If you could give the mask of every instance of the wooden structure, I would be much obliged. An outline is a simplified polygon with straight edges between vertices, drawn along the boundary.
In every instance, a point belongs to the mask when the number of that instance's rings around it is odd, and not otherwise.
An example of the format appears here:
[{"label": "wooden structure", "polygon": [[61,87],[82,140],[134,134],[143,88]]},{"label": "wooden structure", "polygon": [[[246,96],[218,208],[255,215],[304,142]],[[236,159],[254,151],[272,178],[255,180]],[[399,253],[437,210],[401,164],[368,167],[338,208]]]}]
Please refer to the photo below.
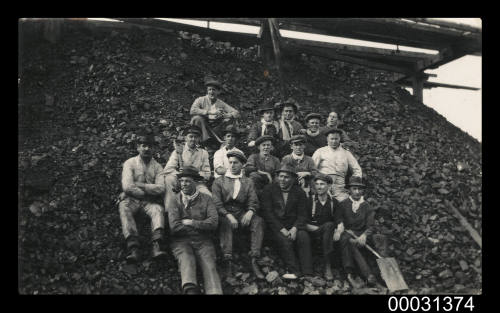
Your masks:
[{"label": "wooden structure", "polygon": [[[236,46],[246,48],[257,45],[261,56],[268,62],[274,54],[275,63],[279,71],[281,92],[284,98],[286,93],[281,74],[281,59],[287,57],[304,53],[368,67],[394,73],[394,81],[402,85],[412,87],[414,96],[421,102],[423,98],[423,89],[438,87],[478,90],[478,88],[432,82],[427,82],[428,78],[435,75],[424,73],[428,69],[433,69],[466,55],[482,55],[482,30],[471,26],[424,18],[190,18],[188,19],[208,22],[207,28],[153,18],[115,18],[125,24],[152,27],[172,31],[184,31],[210,37],[216,41],[230,42]],[[396,45],[398,49],[387,49],[364,46],[295,39],[282,37],[280,30],[298,31],[314,34],[319,34]],[[252,34],[217,30],[209,27],[210,22],[220,22],[261,27],[258,34]],[[398,46],[406,46],[434,50],[436,54],[402,51]]]}]

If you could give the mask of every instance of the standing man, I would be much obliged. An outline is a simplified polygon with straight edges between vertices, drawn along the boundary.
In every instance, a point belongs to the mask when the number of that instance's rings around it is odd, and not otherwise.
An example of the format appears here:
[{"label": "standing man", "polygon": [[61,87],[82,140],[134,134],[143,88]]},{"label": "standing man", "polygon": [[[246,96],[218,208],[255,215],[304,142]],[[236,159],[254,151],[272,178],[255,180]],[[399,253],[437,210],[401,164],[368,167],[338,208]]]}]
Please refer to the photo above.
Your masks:
[{"label": "standing man", "polygon": [[273,137],[276,142],[279,138],[279,131],[280,127],[278,122],[274,118],[275,110],[273,106],[269,105],[258,109],[261,114],[261,120],[253,124],[249,132],[248,137],[248,147],[252,147],[256,146],[256,142],[257,138],[264,136],[269,136]]},{"label": "standing man", "polygon": [[273,182],[275,171],[280,168],[280,163],[279,159],[271,154],[274,138],[271,136],[265,135],[257,139],[255,143],[259,150],[259,153],[251,154],[245,166],[245,172],[253,181],[258,193],[261,191],[264,186]]},{"label": "standing man", "polygon": [[257,259],[261,254],[261,250],[264,233],[264,223],[262,218],[256,214],[259,207],[259,202],[254,185],[252,180],[242,175],[242,168],[247,160],[244,154],[239,151],[229,151],[227,155],[230,165],[226,173],[215,180],[212,186],[212,190],[213,200],[220,216],[219,237],[226,268],[226,276],[232,276],[232,257],[233,231],[240,229],[250,229],[251,250],[249,254],[251,258],[251,263],[253,271],[257,278],[261,279],[265,278],[257,263]]},{"label": "standing man", "polygon": [[222,85],[217,81],[213,79],[208,79],[205,84],[207,88],[207,95],[196,99],[192,105],[190,111],[192,117],[191,124],[199,127],[202,132],[201,139],[202,143],[213,137],[220,143],[222,142],[220,136],[217,132],[224,127],[231,123],[233,119],[237,119],[240,115],[238,111],[227,104],[218,98],[219,93]]},{"label": "standing man", "polygon": [[352,176],[362,177],[362,170],[352,153],[346,150],[340,145],[340,141],[342,130],[337,128],[331,128],[326,131],[328,145],[319,149],[313,154],[312,158],[319,172],[330,176],[333,181],[331,192],[334,197],[340,202],[349,197],[347,190],[345,188],[345,180],[348,170],[352,171]]},{"label": "standing man", "polygon": [[230,167],[229,161],[227,155],[228,152],[237,151],[243,153],[241,150],[235,147],[235,144],[238,137],[239,133],[234,125],[230,125],[225,128],[224,134],[224,146],[220,149],[215,152],[213,160],[214,164],[214,177],[217,178],[224,175]]},{"label": "standing man", "polygon": [[312,273],[312,263],[311,238],[321,242],[325,268],[324,273],[326,280],[332,280],[333,276],[331,268],[331,262],[334,250],[334,232],[338,233],[342,230],[341,218],[341,214],[338,201],[327,193],[332,182],[331,177],[323,174],[317,174],[314,178],[315,189],[316,193],[309,199],[308,212],[308,219],[306,223],[307,234],[301,238],[306,241],[303,245],[305,250],[299,255],[301,258],[301,264],[304,264],[305,272]]},{"label": "standing man", "polygon": [[198,169],[190,166],[185,166],[177,176],[179,178],[181,191],[177,194],[173,200],[173,204],[168,210],[168,214],[171,236],[171,248],[175,257],[178,262],[178,266],[181,276],[183,293],[188,294],[200,294],[200,289],[197,282],[197,277],[196,270],[198,264],[201,268],[203,273],[205,294],[222,294],[222,289],[220,279],[216,267],[216,252],[211,237],[216,229],[218,224],[218,216],[217,211],[211,197],[205,194],[199,192],[196,188],[196,181],[203,179],[198,173]]},{"label": "standing man", "polygon": [[201,130],[196,126],[192,125],[184,130],[185,144],[181,151],[174,151],[171,155],[162,173],[164,177],[166,190],[165,197],[165,207],[167,211],[169,208],[170,201],[174,196],[179,187],[176,174],[177,175],[182,167],[187,166],[191,166],[197,169],[200,175],[203,177],[204,181],[197,181],[196,186],[199,191],[206,194],[211,195],[210,191],[206,186],[206,181],[210,180],[211,174],[208,152],[204,149],[197,147],[196,145],[201,134]]},{"label": "standing man", "polygon": [[[304,246],[308,241],[302,237],[307,236],[305,229],[305,223],[307,219],[307,214],[306,209],[307,203],[307,199],[305,194],[301,188],[294,184],[297,176],[293,169],[284,165],[276,172],[278,176],[277,183],[271,184],[264,188],[261,200],[263,216],[268,226],[270,235],[281,258],[286,266],[286,272],[283,276],[284,279],[297,279],[301,274],[298,262],[294,247],[298,248],[300,254],[309,249]],[[305,275],[309,275],[308,269],[302,266]]]},{"label": "standing man", "polygon": [[312,156],[315,151],[319,148],[323,147],[327,144],[326,139],[326,135],[320,132],[319,128],[320,126],[320,121],[321,115],[317,113],[309,113],[305,119],[307,128],[305,134],[306,140],[305,151],[305,155]]},{"label": "standing man", "polygon": [[310,187],[310,183],[312,176],[316,175],[317,171],[314,162],[310,156],[305,155],[305,143],[306,139],[304,135],[295,135],[291,138],[290,142],[292,153],[288,155],[284,156],[281,162],[281,166],[288,166],[292,167],[298,176],[298,182],[300,187],[305,191],[307,196],[309,195]]},{"label": "standing man", "polygon": [[303,128],[299,122],[295,120],[298,109],[298,104],[291,99],[284,102],[278,102],[275,106],[276,110],[280,111],[281,115],[279,122],[279,136],[281,143],[280,147],[277,147],[279,152],[278,157],[281,157],[291,152],[289,144],[292,136],[300,134],[300,132]]},{"label": "standing man", "polygon": [[152,241],[152,255],[154,259],[167,254],[159,248],[164,235],[164,209],[162,205],[162,196],[165,191],[165,187],[163,179],[161,175],[162,167],[153,157],[154,135],[139,135],[137,143],[137,147],[138,155],[129,159],[123,164],[122,179],[122,187],[123,191],[120,196],[119,209],[121,225],[123,234],[127,243],[128,253],[126,257],[128,262],[137,262],[139,258],[138,246],[139,248],[138,232],[134,217],[137,212],[141,211],[148,215],[151,219]]}]

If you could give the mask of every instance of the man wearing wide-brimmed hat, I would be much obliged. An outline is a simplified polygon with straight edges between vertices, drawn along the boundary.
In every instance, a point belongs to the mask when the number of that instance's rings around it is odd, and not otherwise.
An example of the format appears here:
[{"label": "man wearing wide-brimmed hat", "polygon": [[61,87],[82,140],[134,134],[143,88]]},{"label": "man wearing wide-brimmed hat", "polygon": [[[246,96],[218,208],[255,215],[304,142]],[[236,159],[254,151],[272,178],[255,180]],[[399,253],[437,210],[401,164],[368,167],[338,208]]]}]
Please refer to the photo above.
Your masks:
[{"label": "man wearing wide-brimmed hat", "polygon": [[365,186],[361,177],[352,176],[347,185],[349,189],[350,196],[340,203],[340,219],[343,224],[343,229],[353,231],[359,239],[355,239],[345,232],[341,232],[340,237],[337,233],[335,240],[340,240],[342,252],[342,260],[344,268],[348,275],[348,279],[354,286],[357,282],[354,274],[355,270],[355,261],[363,275],[369,284],[376,284],[376,279],[366,261],[366,259],[361,252],[367,242],[377,250],[382,257],[386,257],[388,250],[387,238],[381,234],[374,234],[374,229],[375,209],[364,199],[363,193]]},{"label": "man wearing wide-brimmed hat", "polygon": [[333,182],[331,192],[334,197],[340,202],[349,197],[345,186],[346,176],[349,170],[352,171],[352,176],[362,177],[362,170],[352,153],[344,149],[340,144],[342,130],[337,128],[331,128],[324,132],[327,137],[327,141],[328,145],[318,149],[314,153],[312,158],[319,172],[332,176]]},{"label": "man wearing wide-brimmed hat", "polygon": [[249,254],[253,271],[257,278],[263,279],[264,277],[257,264],[257,260],[260,256],[264,232],[264,223],[261,217],[257,213],[259,206],[259,202],[253,181],[243,175],[242,168],[247,160],[242,151],[231,151],[227,153],[230,165],[225,175],[218,178],[213,182],[212,189],[213,200],[220,215],[219,222],[219,237],[225,265],[226,276],[232,277],[233,230],[242,229],[250,231],[250,236],[251,246]]},{"label": "man wearing wide-brimmed hat", "polygon": [[241,150],[235,147],[236,140],[238,139],[240,134],[237,128],[233,125],[228,125],[223,132],[224,146],[222,147],[214,153],[213,161],[214,167],[214,177],[217,178],[225,174],[229,167],[229,161],[227,155],[228,152],[235,151],[242,152]]},{"label": "man wearing wide-brimmed hat", "polygon": [[127,243],[128,253],[126,257],[127,261],[132,262],[138,261],[139,257],[139,253],[138,249],[139,245],[138,232],[134,217],[137,212],[141,211],[148,215],[151,220],[152,242],[152,254],[154,258],[167,255],[161,250],[160,245],[164,235],[164,208],[162,205],[162,197],[165,191],[165,187],[163,179],[160,174],[162,171],[162,166],[153,158],[154,136],[146,134],[140,134],[137,140],[137,147],[138,155],[129,159],[123,164],[122,179],[122,184],[123,192],[120,196],[119,208],[120,218],[123,234]]},{"label": "man wearing wide-brimmed hat", "polygon": [[[298,178],[292,167],[284,166],[276,171],[277,177],[277,182],[264,187],[261,199],[261,205],[264,219],[268,227],[266,232],[269,233],[280,256],[286,266],[286,272],[282,277],[286,279],[296,279],[301,273],[298,260],[294,250],[295,246],[299,249],[299,254],[306,250],[303,245],[308,243],[302,237],[307,234],[305,228],[305,223],[307,219],[307,199],[303,190],[293,182]],[[312,273],[303,273],[307,275]]]},{"label": "man wearing wide-brimmed hat", "polygon": [[240,115],[238,111],[218,98],[219,93],[221,89],[221,83],[214,79],[210,78],[204,83],[207,88],[207,95],[196,99],[192,105],[190,111],[192,117],[191,124],[199,127],[202,130],[201,139],[202,143],[212,137],[221,142],[219,131],[220,131],[219,127],[224,127],[232,123],[233,120],[239,118]]},{"label": "man wearing wide-brimmed hat", "polygon": [[298,176],[298,183],[306,193],[307,196],[309,196],[310,188],[310,180],[317,172],[314,162],[310,156],[305,155],[304,151],[305,149],[305,143],[306,139],[304,135],[293,135],[290,141],[290,145],[293,153],[287,155],[282,158],[281,165],[282,166],[286,165],[292,167],[296,172]]},{"label": "man wearing wide-brimmed hat", "polygon": [[279,138],[279,123],[275,119],[275,109],[273,105],[266,103],[258,109],[258,110],[261,115],[261,120],[254,123],[250,129],[248,136],[248,146],[252,147],[256,146],[256,141],[258,137],[265,136],[272,136],[276,142]]},{"label": "man wearing wide-brimmed hat", "polygon": [[309,113],[305,118],[306,126],[307,128],[305,134],[306,139],[305,150],[305,155],[312,156],[315,151],[319,148],[324,147],[327,143],[325,135],[319,131],[320,125],[321,115],[318,113]]},{"label": "man wearing wide-brimmed hat", "polygon": [[202,179],[197,168],[185,165],[177,175],[181,190],[174,198],[171,206],[167,209],[171,236],[171,241],[170,245],[173,253],[178,262],[178,267],[181,275],[183,294],[200,294],[196,271],[197,265],[201,268],[204,280],[204,286],[205,294],[222,294],[221,282],[216,267],[216,251],[212,239],[218,225],[218,216],[216,208],[211,196],[199,192],[196,187],[196,183]]},{"label": "man wearing wide-brimmed hat", "polygon": [[272,183],[276,170],[280,168],[280,163],[279,159],[271,154],[275,140],[275,138],[269,135],[265,135],[258,138],[255,142],[255,144],[259,150],[259,153],[255,153],[250,156],[245,166],[245,172],[253,181],[258,192],[260,192],[265,185]]},{"label": "man wearing wide-brimmed hat", "polygon": [[[185,143],[181,153],[176,152],[171,154],[169,159],[165,167],[162,172],[165,180],[166,193],[165,194],[165,209],[168,209],[168,204],[178,188],[178,184],[176,175],[183,166],[192,166],[198,169],[200,175],[204,178],[205,182],[209,180],[211,176],[211,172],[208,152],[204,149],[197,147],[198,140],[201,135],[201,131],[197,126],[191,125],[185,129],[183,133],[185,139]],[[205,183],[201,181],[197,183],[197,189],[201,192],[209,195],[211,194]]]},{"label": "man wearing wide-brimmed hat", "polygon": [[297,102],[290,98],[288,100],[281,102],[275,103],[275,110],[281,114],[279,121],[279,131],[278,135],[281,140],[281,145],[277,148],[280,153],[278,156],[279,157],[289,154],[291,152],[289,144],[290,140],[294,135],[298,135],[303,128],[301,124],[297,121],[295,119],[299,109]]}]

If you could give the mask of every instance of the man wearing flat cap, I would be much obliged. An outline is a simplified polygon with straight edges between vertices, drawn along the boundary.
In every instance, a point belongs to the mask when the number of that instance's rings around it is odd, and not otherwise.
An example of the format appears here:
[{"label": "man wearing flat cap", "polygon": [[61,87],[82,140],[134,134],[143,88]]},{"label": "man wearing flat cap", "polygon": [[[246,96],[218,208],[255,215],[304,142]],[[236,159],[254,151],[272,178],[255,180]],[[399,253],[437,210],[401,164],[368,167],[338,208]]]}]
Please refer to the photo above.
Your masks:
[{"label": "man wearing flat cap", "polygon": [[311,157],[304,154],[305,147],[305,143],[306,139],[304,135],[293,135],[290,141],[290,145],[293,153],[284,156],[281,162],[281,166],[288,166],[292,167],[298,176],[298,182],[301,187],[306,193],[307,196],[309,196],[310,186],[310,180],[317,172],[315,165]]},{"label": "man wearing flat cap", "polygon": [[[305,228],[305,223],[307,219],[307,199],[303,190],[294,183],[297,178],[296,174],[292,168],[284,166],[277,170],[277,182],[264,187],[261,199],[261,205],[264,219],[268,227],[268,231],[278,253],[286,266],[286,272],[283,276],[284,279],[297,279],[301,274],[298,260],[294,250],[296,246],[300,254],[308,249],[303,246],[308,242],[302,238],[307,234]],[[308,270],[303,268],[301,264],[303,270]]]},{"label": "man wearing flat cap", "polygon": [[352,171],[352,176],[362,177],[362,170],[352,153],[344,149],[340,144],[342,130],[337,128],[330,128],[323,133],[327,136],[327,145],[315,151],[312,157],[316,167],[320,173],[328,175],[332,178],[333,182],[331,190],[332,195],[340,202],[349,197],[347,190],[345,188],[345,181],[348,170]]},{"label": "man wearing flat cap", "polygon": [[[341,119],[340,121],[339,116],[335,111],[331,111],[328,116],[326,121],[326,125],[320,128],[320,132],[324,133],[326,131],[331,128],[340,128],[341,124]],[[342,146],[348,150],[353,151],[350,149],[354,148],[358,148],[359,147],[358,143],[355,142],[350,139],[346,131],[342,129],[342,133],[341,140]]]},{"label": "man wearing flat cap", "polygon": [[248,146],[251,147],[257,146],[255,141],[260,137],[265,136],[270,136],[274,138],[275,143],[279,140],[279,131],[280,127],[278,122],[275,119],[275,108],[270,104],[264,104],[259,110],[261,116],[261,120],[253,124],[249,132],[248,137]]},{"label": "man wearing flat cap", "polygon": [[[162,173],[164,177],[166,190],[165,197],[165,209],[168,210],[170,201],[174,196],[175,192],[178,188],[178,184],[176,174],[178,174],[183,166],[190,166],[195,167],[206,182],[211,178],[211,171],[209,161],[209,156],[206,150],[201,148],[196,145],[201,134],[201,130],[197,126],[191,125],[184,130],[185,145],[182,149],[182,153],[172,153]],[[211,194],[205,183],[199,180],[196,184],[199,191],[209,195]]]},{"label": "man wearing flat cap", "polygon": [[305,155],[312,156],[315,151],[319,148],[323,147],[328,143],[324,134],[320,132],[319,127],[320,129],[320,123],[321,115],[317,113],[309,113],[305,118],[307,128],[305,134],[306,139],[305,148]]},{"label": "man wearing flat cap", "polygon": [[275,171],[279,169],[280,165],[279,159],[271,154],[275,138],[267,135],[258,137],[255,143],[260,152],[252,154],[245,165],[245,172],[253,181],[259,194],[264,186],[273,182]]},{"label": "man wearing flat cap", "polygon": [[171,237],[170,245],[174,256],[177,260],[182,283],[183,294],[200,294],[200,288],[197,282],[197,266],[201,268],[203,276],[205,294],[222,294],[221,282],[216,267],[216,253],[212,238],[218,224],[218,215],[214,202],[210,196],[199,192],[196,188],[196,182],[202,179],[197,168],[189,166],[184,166],[178,176],[181,191],[173,199],[173,205],[169,207],[168,215]]},{"label": "man wearing flat cap", "polygon": [[213,161],[214,165],[214,177],[217,178],[224,175],[229,168],[229,161],[227,155],[228,152],[237,151],[243,153],[240,149],[236,148],[235,145],[237,139],[239,135],[237,128],[233,125],[230,125],[225,128],[223,135],[224,135],[224,146],[222,147],[214,153]]},{"label": "man wearing flat cap", "polygon": [[191,124],[199,127],[202,131],[201,140],[203,143],[213,136],[219,143],[222,142],[219,134],[220,128],[232,123],[233,120],[240,117],[239,111],[217,98],[221,89],[221,85],[217,80],[209,79],[204,83],[207,88],[207,95],[196,99],[192,105],[190,111],[192,117]]},{"label": "man wearing flat cap", "polygon": [[259,202],[254,185],[252,180],[246,177],[242,173],[242,168],[247,160],[244,154],[239,151],[231,151],[226,154],[230,164],[226,173],[215,180],[212,186],[212,191],[213,199],[219,214],[219,237],[224,259],[226,276],[232,276],[232,260],[233,232],[242,229],[250,231],[251,248],[249,254],[253,271],[257,278],[263,279],[264,277],[257,264],[257,260],[260,256],[264,232],[264,224],[263,220],[257,213],[259,206]]},{"label": "man wearing flat cap", "polygon": [[119,208],[120,218],[123,234],[126,240],[128,252],[126,258],[128,262],[137,262],[139,258],[138,246],[139,248],[138,232],[134,217],[137,212],[141,211],[148,215],[151,220],[152,242],[152,256],[156,258],[167,255],[161,250],[160,245],[164,235],[164,208],[161,204],[163,195],[165,191],[165,187],[163,179],[160,174],[162,171],[162,167],[153,157],[154,138],[152,135],[142,134],[138,136],[137,147],[138,155],[129,159],[123,164],[122,179],[122,187],[123,191],[119,199]]},{"label": "man wearing flat cap", "polygon": [[327,280],[332,280],[333,276],[331,267],[334,248],[334,232],[339,239],[342,230],[341,215],[338,201],[329,195],[328,191],[333,181],[330,176],[319,173],[313,179],[315,186],[315,192],[308,201],[307,213],[308,217],[306,224],[307,235],[301,238],[305,241],[303,253],[299,254],[306,273],[313,273],[312,262],[312,257],[311,244],[311,240],[319,240],[321,243],[325,268],[324,275]]}]

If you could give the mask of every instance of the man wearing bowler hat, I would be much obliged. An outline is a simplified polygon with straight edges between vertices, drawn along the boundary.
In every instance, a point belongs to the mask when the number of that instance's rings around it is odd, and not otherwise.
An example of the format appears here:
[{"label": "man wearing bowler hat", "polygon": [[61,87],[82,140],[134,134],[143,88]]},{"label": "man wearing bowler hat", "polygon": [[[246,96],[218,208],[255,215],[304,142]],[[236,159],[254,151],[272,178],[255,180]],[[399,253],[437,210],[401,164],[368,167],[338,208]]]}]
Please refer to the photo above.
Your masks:
[{"label": "man wearing bowler hat", "polygon": [[312,158],[319,172],[330,176],[333,181],[331,192],[334,197],[340,202],[349,197],[345,186],[346,177],[348,170],[352,171],[352,176],[362,177],[362,170],[352,153],[346,150],[341,146],[340,142],[342,130],[337,128],[330,128],[324,132],[327,137],[327,145],[316,150],[313,155]]},{"label": "man wearing bowler hat", "polygon": [[204,178],[199,175],[199,170],[191,166],[184,166],[177,176],[181,191],[174,198],[171,206],[167,209],[171,235],[171,241],[170,245],[173,253],[178,262],[178,266],[181,277],[183,293],[188,294],[199,294],[200,290],[197,280],[196,270],[198,265],[202,270],[205,294],[222,294],[221,282],[216,267],[216,251],[211,238],[218,226],[218,214],[214,203],[211,197],[198,191],[196,187],[196,182]]},{"label": "man wearing bowler hat", "polygon": [[251,248],[249,254],[253,271],[257,278],[262,279],[265,278],[258,266],[256,259],[260,257],[264,231],[264,224],[263,220],[257,213],[259,206],[259,202],[254,185],[252,180],[246,177],[242,173],[242,168],[247,160],[244,154],[239,151],[231,151],[227,153],[230,165],[226,173],[215,180],[212,186],[212,191],[213,199],[219,214],[219,237],[224,259],[226,276],[232,276],[232,259],[233,233],[240,229],[250,230],[250,234]]},{"label": "man wearing bowler hat", "polygon": [[206,150],[201,148],[196,145],[201,134],[201,130],[197,126],[191,125],[184,130],[185,145],[184,146],[181,153],[172,153],[162,173],[164,177],[166,190],[165,197],[165,209],[168,210],[170,201],[179,187],[176,174],[178,174],[183,166],[191,166],[197,169],[199,173],[203,178],[205,182],[199,181],[196,182],[197,190],[203,193],[210,195],[210,192],[204,183],[210,179],[211,175],[211,171],[209,161],[209,156]]},{"label": "man wearing bowler hat", "polygon": [[374,234],[374,228],[375,210],[369,203],[364,200],[363,194],[365,185],[360,177],[353,176],[349,181],[348,185],[350,196],[339,204],[340,214],[340,219],[343,224],[342,230],[351,230],[359,238],[355,239],[350,235],[345,232],[341,232],[335,236],[334,240],[340,240],[342,252],[342,260],[345,271],[348,275],[348,279],[353,285],[357,284],[355,275],[354,264],[357,264],[361,273],[367,280],[369,284],[376,284],[376,279],[362,252],[367,242],[371,245],[379,252],[382,257],[387,257],[388,246],[387,239],[383,234]]},{"label": "man wearing bowler hat", "polygon": [[243,153],[240,149],[236,148],[235,145],[237,139],[239,135],[237,128],[233,125],[230,125],[225,128],[224,133],[224,146],[222,147],[214,153],[213,161],[214,165],[214,177],[217,178],[224,175],[229,168],[229,161],[227,155],[228,152],[237,151]]},{"label": "man wearing bowler hat", "polygon": [[203,143],[213,136],[220,144],[222,141],[218,133],[221,127],[224,127],[232,123],[233,120],[239,118],[240,115],[238,111],[218,98],[221,88],[221,83],[213,79],[208,79],[205,83],[207,90],[207,95],[197,98],[191,106],[190,113],[192,117],[191,124],[199,127],[202,131],[201,140]]},{"label": "man wearing bowler hat", "polygon": [[267,135],[257,138],[255,145],[259,148],[259,153],[251,154],[245,166],[245,172],[253,181],[259,194],[264,186],[273,182],[275,171],[279,169],[280,165],[279,159],[271,154],[273,147],[274,137]]},{"label": "man wearing bowler hat", "polygon": [[161,250],[160,245],[164,235],[164,208],[161,204],[165,188],[163,178],[161,177],[162,167],[153,157],[154,138],[153,135],[142,134],[138,136],[137,147],[138,155],[129,159],[123,164],[122,179],[122,185],[123,191],[119,199],[119,209],[122,231],[127,243],[128,253],[126,257],[127,261],[132,262],[138,261],[139,257],[138,247],[139,248],[138,232],[134,217],[137,212],[141,211],[148,215],[151,220],[152,242],[152,256],[156,258],[167,255]]},{"label": "man wearing bowler hat", "polygon": [[251,147],[257,146],[255,141],[260,137],[265,136],[269,136],[273,137],[276,143],[279,138],[279,131],[280,127],[278,122],[275,119],[275,107],[269,104],[264,104],[259,110],[261,116],[261,120],[254,123],[249,132],[248,137],[248,146]]},{"label": "man wearing bowler hat", "polygon": [[[301,274],[298,260],[294,250],[298,248],[299,255],[308,249],[303,246],[308,243],[303,237],[307,234],[305,228],[305,223],[307,219],[307,199],[303,190],[293,182],[298,178],[292,167],[282,166],[277,172],[277,182],[266,186],[263,190],[261,200],[261,205],[264,219],[268,227],[268,232],[278,252],[286,267],[286,272],[283,276],[284,279],[297,279]],[[312,274],[305,272],[303,274],[307,275]]]},{"label": "man wearing bowler hat", "polygon": [[305,149],[305,155],[312,156],[317,149],[325,146],[328,143],[324,134],[320,132],[319,127],[320,129],[320,123],[321,115],[317,113],[309,113],[305,118],[306,126],[307,128],[304,134],[306,138]]}]

